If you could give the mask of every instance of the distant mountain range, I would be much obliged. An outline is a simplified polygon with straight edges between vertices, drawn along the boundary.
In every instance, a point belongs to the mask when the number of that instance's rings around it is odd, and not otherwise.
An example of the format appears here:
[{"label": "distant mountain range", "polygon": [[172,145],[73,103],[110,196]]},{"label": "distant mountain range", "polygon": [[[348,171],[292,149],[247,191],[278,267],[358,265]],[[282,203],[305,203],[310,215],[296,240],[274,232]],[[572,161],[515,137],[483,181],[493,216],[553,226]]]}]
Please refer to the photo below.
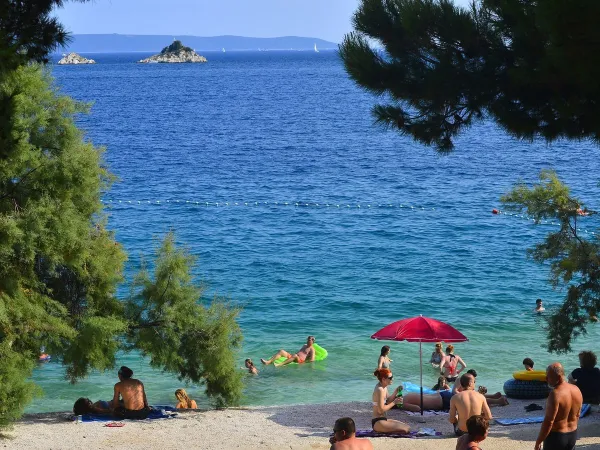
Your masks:
[{"label": "distant mountain range", "polygon": [[316,44],[319,50],[337,49],[338,44],[315,38],[289,36],[272,38],[258,38],[235,36],[223,36],[207,37],[176,35],[132,35],[110,34],[74,34],[69,45],[59,50],[59,52],[97,53],[141,52],[158,52],[175,40],[179,40],[186,46],[193,48],[197,51],[220,51],[224,48],[228,50],[312,50]]}]

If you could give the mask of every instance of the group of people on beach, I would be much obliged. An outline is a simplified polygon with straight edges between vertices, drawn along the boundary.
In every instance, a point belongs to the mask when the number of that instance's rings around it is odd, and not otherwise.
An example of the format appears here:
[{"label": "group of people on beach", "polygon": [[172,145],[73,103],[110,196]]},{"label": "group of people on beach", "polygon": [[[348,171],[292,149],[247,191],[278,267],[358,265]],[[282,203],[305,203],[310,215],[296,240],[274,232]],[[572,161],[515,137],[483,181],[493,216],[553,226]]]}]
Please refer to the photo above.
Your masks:
[{"label": "group of people on beach", "polygon": [[[81,397],[75,403],[73,409],[74,414],[78,416],[88,415],[111,416],[120,419],[146,419],[152,410],[148,403],[143,383],[139,380],[133,378],[133,370],[123,365],[118,372],[119,381],[114,386],[114,391],[112,400],[108,401],[100,400],[96,402],[92,402],[89,398]],[[197,405],[195,401],[190,398],[184,389],[177,389],[174,396],[177,400],[176,409],[197,409]]]},{"label": "group of people on beach", "polygon": [[[453,345],[448,345],[445,353],[441,351],[442,345],[438,342],[430,360],[431,365],[440,370],[441,374],[434,388],[436,394],[423,394],[422,407],[427,410],[447,410],[457,438],[456,450],[480,450],[479,444],[486,439],[492,415],[489,405],[505,405],[509,402],[501,393],[487,394],[487,390],[481,386],[476,390],[476,372],[472,369],[460,375],[467,366],[454,352]],[[552,389],[546,402],[546,413],[535,444],[535,450],[552,450],[571,450],[575,447],[578,422],[583,403],[600,404],[600,369],[596,368],[597,360],[594,352],[580,352],[580,367],[566,377],[563,366],[557,362],[549,365],[546,370],[547,383]],[[372,395],[372,428],[375,433],[405,434],[410,432],[410,426],[402,421],[387,418],[387,412],[396,408],[417,412],[421,411],[421,399],[418,393],[404,393],[402,384],[389,393],[394,377],[391,371],[390,346],[383,346],[378,361],[378,366],[374,373],[378,380]],[[356,438],[354,421],[346,416],[335,422],[331,449],[372,449],[372,445],[365,439]],[[526,357],[523,361],[526,370],[533,370],[534,362]],[[450,388],[450,382],[456,382]]]}]

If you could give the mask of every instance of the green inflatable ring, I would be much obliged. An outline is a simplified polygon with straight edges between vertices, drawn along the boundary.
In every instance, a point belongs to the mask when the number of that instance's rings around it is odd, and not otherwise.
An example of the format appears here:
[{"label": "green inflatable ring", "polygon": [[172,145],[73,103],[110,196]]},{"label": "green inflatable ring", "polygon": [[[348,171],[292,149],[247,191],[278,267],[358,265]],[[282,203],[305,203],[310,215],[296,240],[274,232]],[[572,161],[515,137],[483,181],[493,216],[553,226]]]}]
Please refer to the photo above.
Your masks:
[{"label": "green inflatable ring", "polygon": [[[314,342],[313,347],[315,351],[315,357],[314,361],[321,361],[327,358],[328,354],[327,350],[319,346],[319,345],[315,343]],[[278,364],[286,360],[286,358],[285,357],[281,357],[277,359],[273,362]],[[298,364],[297,362],[293,362],[289,364]]]}]

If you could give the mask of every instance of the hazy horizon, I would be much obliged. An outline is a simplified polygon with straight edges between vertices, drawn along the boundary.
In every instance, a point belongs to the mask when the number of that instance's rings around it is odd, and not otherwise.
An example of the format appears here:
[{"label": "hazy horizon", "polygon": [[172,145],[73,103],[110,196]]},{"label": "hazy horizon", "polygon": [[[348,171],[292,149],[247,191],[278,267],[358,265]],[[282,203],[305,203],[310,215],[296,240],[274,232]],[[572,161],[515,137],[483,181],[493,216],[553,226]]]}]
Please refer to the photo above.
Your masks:
[{"label": "hazy horizon", "polygon": [[[88,3],[66,2],[64,7],[56,10],[56,15],[71,34],[173,35],[182,35],[203,37],[236,36],[257,38],[290,37],[302,37],[317,38],[336,43],[340,42],[345,34],[352,31],[351,18],[360,2],[359,0],[315,0],[293,1],[283,4],[278,0],[256,0],[252,2],[240,2],[236,0],[221,0],[217,2],[209,0],[172,0],[168,3],[163,0],[96,0]],[[467,6],[470,0],[454,0],[457,5]]]}]

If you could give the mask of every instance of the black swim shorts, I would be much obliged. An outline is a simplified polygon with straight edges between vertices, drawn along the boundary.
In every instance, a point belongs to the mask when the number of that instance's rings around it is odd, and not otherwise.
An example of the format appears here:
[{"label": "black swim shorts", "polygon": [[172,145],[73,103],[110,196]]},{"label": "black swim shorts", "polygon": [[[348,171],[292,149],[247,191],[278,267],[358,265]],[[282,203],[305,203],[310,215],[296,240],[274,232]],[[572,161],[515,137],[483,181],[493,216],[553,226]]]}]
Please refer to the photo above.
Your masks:
[{"label": "black swim shorts", "polygon": [[577,437],[577,430],[574,431],[566,433],[562,433],[553,431],[549,433],[549,434],[544,441],[543,450],[571,450],[575,448]]}]

